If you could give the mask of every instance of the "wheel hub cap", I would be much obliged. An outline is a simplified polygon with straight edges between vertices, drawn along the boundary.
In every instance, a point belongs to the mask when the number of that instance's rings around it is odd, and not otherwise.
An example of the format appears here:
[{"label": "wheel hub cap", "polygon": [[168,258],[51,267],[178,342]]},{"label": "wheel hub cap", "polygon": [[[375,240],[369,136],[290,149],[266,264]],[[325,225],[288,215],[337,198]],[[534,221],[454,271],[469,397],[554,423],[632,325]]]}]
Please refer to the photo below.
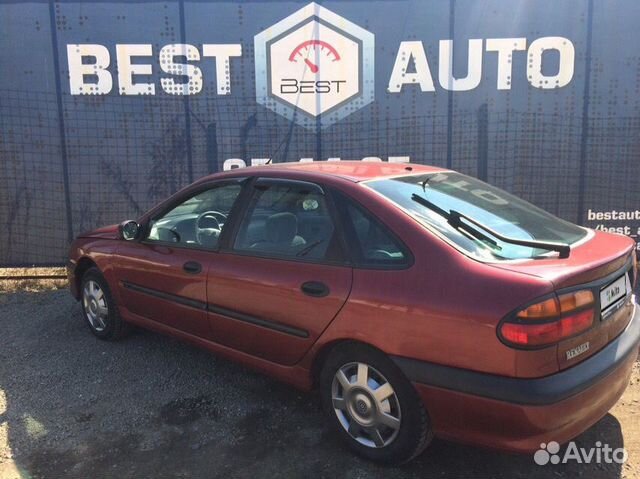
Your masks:
[{"label": "wheel hub cap", "polygon": [[103,331],[106,327],[109,313],[105,295],[100,286],[97,282],[90,280],[84,284],[82,296],[85,315],[91,327],[98,332]]},{"label": "wheel hub cap", "polygon": [[342,427],[358,442],[368,447],[377,448],[383,447],[389,444],[395,439],[400,428],[400,405],[396,394],[391,385],[384,376],[371,366],[363,363],[349,363],[340,368],[335,374],[332,386],[332,399],[335,413]]},{"label": "wheel hub cap", "polygon": [[368,396],[366,392],[354,392],[348,401],[348,409],[350,414],[354,420],[363,425],[370,424],[374,414],[374,407],[373,399]]}]

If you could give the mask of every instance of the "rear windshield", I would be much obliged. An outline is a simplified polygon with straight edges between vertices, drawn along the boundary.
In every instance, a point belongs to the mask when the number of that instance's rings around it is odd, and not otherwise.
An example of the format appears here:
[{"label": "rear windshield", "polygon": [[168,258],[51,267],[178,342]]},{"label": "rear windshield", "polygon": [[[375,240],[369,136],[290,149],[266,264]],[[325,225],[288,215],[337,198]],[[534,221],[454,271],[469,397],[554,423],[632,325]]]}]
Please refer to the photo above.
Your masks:
[{"label": "rear windshield", "polygon": [[[443,214],[453,210],[463,214],[503,236],[521,240],[532,240],[571,244],[580,240],[586,236],[587,230],[559,218],[502,190],[468,176],[453,172],[444,172],[368,181],[366,185],[389,199],[408,212],[420,222],[436,230],[469,254],[485,260],[503,260],[532,258],[548,254],[550,250],[510,244],[499,240],[481,228],[475,229],[486,235],[484,239],[466,231],[454,228]],[[425,206],[416,196],[422,197],[437,208]]]}]

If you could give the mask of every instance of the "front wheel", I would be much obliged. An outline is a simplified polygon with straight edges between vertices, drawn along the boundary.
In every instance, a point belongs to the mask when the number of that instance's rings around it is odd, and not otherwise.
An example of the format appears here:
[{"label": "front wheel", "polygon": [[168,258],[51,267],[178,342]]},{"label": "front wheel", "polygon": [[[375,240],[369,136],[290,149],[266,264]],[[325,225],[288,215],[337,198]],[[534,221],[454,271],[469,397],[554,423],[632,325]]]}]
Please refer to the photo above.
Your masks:
[{"label": "front wheel", "polygon": [[330,422],[338,433],[355,452],[373,461],[384,463],[402,463],[410,460],[422,452],[432,439],[432,432],[426,410],[412,385],[391,360],[379,351],[363,345],[347,344],[332,351],[321,370],[320,385],[323,404]]},{"label": "front wheel", "polygon": [[83,313],[89,327],[94,335],[101,339],[108,340],[116,340],[126,335],[130,330],[130,326],[120,318],[116,305],[107,282],[101,273],[97,268],[90,268],[83,275],[81,281],[81,298]]}]

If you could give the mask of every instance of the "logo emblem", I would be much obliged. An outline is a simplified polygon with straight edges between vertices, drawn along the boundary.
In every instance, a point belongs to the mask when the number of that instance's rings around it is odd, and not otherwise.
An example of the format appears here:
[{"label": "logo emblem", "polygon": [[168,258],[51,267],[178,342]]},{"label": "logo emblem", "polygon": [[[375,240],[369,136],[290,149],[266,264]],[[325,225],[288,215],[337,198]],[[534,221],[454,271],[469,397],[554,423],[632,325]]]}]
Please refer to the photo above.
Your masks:
[{"label": "logo emblem", "polygon": [[373,101],[374,97],[374,35],[325,8],[311,3],[257,35],[254,40],[256,63],[256,90],[257,102],[307,128],[326,127]]},{"label": "logo emblem", "polygon": [[558,464],[560,461],[560,457],[558,454],[560,450],[560,444],[554,441],[547,443],[540,443],[540,449],[535,452],[534,456],[534,460],[536,464],[541,465],[545,465],[549,463],[554,464]]},{"label": "logo emblem", "polygon": [[590,345],[589,341],[578,346],[566,351],[566,360],[570,360],[584,353],[589,350]]}]

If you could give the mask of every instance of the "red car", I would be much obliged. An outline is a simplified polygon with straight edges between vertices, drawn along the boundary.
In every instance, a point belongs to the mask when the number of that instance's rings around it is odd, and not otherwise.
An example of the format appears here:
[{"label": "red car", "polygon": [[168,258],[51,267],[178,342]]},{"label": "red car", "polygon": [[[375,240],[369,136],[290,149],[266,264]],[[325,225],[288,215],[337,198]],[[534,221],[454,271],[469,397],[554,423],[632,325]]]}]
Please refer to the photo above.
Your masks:
[{"label": "red car", "polygon": [[134,325],[169,334],[262,371],[306,391],[318,387],[331,426],[361,455],[382,462],[404,462],[421,453],[433,436],[511,451],[534,451],[542,442],[570,440],[604,416],[625,390],[640,343],[640,322],[632,292],[637,276],[634,242],[629,238],[576,226],[490,185],[453,171],[418,165],[359,162],[320,162],[281,164],[228,171],[203,178],[179,192],[138,219],[80,235],[70,248],[69,281],[73,295],[81,302],[88,325],[99,339],[118,339]]}]

